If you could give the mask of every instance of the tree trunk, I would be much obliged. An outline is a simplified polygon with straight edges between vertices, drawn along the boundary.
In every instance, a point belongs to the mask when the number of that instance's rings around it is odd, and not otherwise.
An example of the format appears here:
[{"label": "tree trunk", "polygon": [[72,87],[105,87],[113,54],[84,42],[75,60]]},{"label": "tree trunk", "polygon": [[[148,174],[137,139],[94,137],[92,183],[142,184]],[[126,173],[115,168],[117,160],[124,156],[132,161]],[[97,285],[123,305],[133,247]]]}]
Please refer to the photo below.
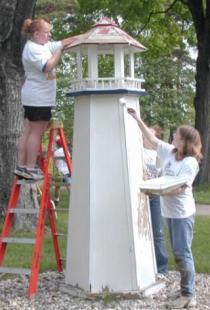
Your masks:
[{"label": "tree trunk", "polygon": [[208,59],[210,54],[210,49],[208,52],[208,48],[204,45],[210,45],[208,44],[202,44],[204,47],[204,51],[200,51],[198,56],[197,63],[196,88],[196,92],[195,101],[194,100],[196,115],[195,122],[195,126],[199,131],[201,135],[203,146],[203,158],[199,175],[197,181],[201,184],[210,182],[210,167],[209,163],[210,153],[210,72],[208,63]]},{"label": "tree trunk", "polygon": [[21,29],[24,19],[32,16],[35,6],[36,0],[1,0],[0,5],[0,146],[1,144],[0,153],[0,219],[2,219],[9,197],[12,179],[13,177],[12,172],[14,168],[16,160],[16,142],[21,130],[22,118],[22,111],[20,101],[20,91],[22,83],[23,72],[21,62]]},{"label": "tree trunk", "polygon": [[[27,209],[28,208],[34,208],[38,209],[39,207],[39,202],[37,196],[37,189],[36,184],[22,184],[21,187],[21,193],[17,208],[18,207]],[[16,214],[14,218],[14,229],[19,230],[33,231],[36,227],[37,223],[37,215],[35,214]]]},{"label": "tree trunk", "polygon": [[196,94],[194,102],[196,114],[195,122],[195,126],[199,131],[201,135],[203,146],[203,153],[204,157],[202,162],[200,171],[199,175],[197,179],[197,183],[201,184],[206,183],[210,183],[210,167],[209,163],[210,153],[210,0],[203,1],[199,0],[188,0],[185,4],[187,5],[191,13],[193,20],[195,28],[197,39],[198,52],[198,56],[196,64]]}]

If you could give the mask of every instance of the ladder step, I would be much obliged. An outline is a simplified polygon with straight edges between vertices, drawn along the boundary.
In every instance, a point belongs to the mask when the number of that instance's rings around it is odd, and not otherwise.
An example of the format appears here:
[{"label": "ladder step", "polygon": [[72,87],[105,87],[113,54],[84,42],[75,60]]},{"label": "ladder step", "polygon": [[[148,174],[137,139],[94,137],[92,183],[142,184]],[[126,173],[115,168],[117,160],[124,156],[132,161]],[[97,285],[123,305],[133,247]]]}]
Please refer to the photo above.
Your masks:
[{"label": "ladder step", "polygon": [[61,155],[63,156],[55,156],[54,159],[57,160],[61,159],[65,159],[65,155]]},{"label": "ladder step", "polygon": [[[23,245],[31,245],[32,251],[32,260],[31,269],[21,268],[21,265],[13,267],[0,265],[0,273],[4,275],[6,274],[29,275],[29,297],[32,297],[36,293],[42,253],[42,246],[46,222],[46,217],[48,214],[48,217],[56,259],[58,271],[63,271],[64,269],[62,262],[67,261],[61,258],[61,251],[59,243],[63,241],[59,238],[67,238],[66,232],[62,230],[58,234],[56,220],[58,212],[69,212],[68,208],[56,208],[55,204],[51,198],[50,186],[52,185],[54,178],[52,174],[52,164],[55,164],[54,160],[60,159],[64,160],[66,157],[69,173],[71,169],[71,156],[66,156],[68,151],[66,145],[63,129],[62,121],[54,123],[50,130],[48,145],[45,158],[43,156],[42,146],[40,149],[40,156],[39,161],[40,167],[43,171],[43,180],[29,180],[16,176],[15,175],[8,206],[5,221],[3,225],[2,234],[0,234],[0,260],[2,263],[6,253],[7,245],[13,244],[17,244],[16,247],[19,247]],[[13,220],[16,214],[35,215],[36,225],[36,234],[29,233],[21,234],[13,229]],[[32,190],[34,185],[35,193],[32,193],[42,198],[38,200],[41,207],[33,208],[24,208],[17,205],[19,200],[23,184],[32,184],[28,185]],[[65,156],[54,157],[54,148],[55,138],[58,134],[60,137],[62,146]],[[55,185],[69,187],[68,185],[63,183],[62,174],[59,178],[55,176]],[[21,255],[18,259],[21,260]],[[42,182],[43,184],[41,189]]]},{"label": "ladder step", "polygon": [[56,233],[53,235],[60,237],[67,237],[67,235],[62,233]]},{"label": "ladder step", "polygon": [[8,211],[11,213],[26,214],[38,214],[39,210],[40,209],[30,208],[12,208]]},{"label": "ladder step", "polygon": [[3,243],[11,243],[26,244],[35,244],[35,239],[33,238],[34,239],[30,238],[23,238],[9,237],[6,237],[2,238]]},{"label": "ladder step", "polygon": [[52,208],[51,210],[55,212],[67,212],[70,210],[67,208],[54,208],[56,209]]},{"label": "ladder step", "polygon": [[32,180],[28,179],[30,180],[24,179],[19,179],[19,181],[18,179],[16,183],[19,184],[33,184],[39,182],[40,182],[40,180],[36,181],[38,180]]},{"label": "ladder step", "polygon": [[0,273],[11,274],[29,275],[31,272],[31,270],[29,269],[22,268],[6,267],[0,267]]}]

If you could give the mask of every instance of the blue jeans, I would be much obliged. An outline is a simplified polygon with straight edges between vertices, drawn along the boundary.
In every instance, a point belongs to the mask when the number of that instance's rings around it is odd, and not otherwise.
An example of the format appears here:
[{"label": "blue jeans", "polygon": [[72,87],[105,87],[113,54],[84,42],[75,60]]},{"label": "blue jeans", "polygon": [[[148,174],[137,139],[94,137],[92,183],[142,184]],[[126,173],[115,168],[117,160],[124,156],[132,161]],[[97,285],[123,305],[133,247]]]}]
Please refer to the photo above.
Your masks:
[{"label": "blue jeans", "polygon": [[164,241],[163,228],[163,220],[161,214],[160,204],[160,200],[159,196],[151,196],[149,197],[150,205],[151,219],[152,223],[153,235],[155,251],[156,260],[158,273],[167,273],[168,271],[168,257],[167,252]]},{"label": "blue jeans", "polygon": [[167,224],[168,226],[170,239],[173,253],[176,264],[181,275],[181,294],[185,296],[193,296],[195,292],[195,273],[194,262],[191,249],[193,237],[193,230],[195,215],[189,216],[191,217],[180,219],[166,218]]}]

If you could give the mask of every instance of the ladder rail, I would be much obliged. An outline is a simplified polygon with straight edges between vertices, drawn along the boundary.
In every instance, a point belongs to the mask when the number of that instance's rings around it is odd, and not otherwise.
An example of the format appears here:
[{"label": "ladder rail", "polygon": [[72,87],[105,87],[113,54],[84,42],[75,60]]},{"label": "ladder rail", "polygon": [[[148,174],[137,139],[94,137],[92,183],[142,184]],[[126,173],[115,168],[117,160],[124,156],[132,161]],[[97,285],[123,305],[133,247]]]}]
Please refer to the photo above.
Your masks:
[{"label": "ladder rail", "polygon": [[50,173],[52,157],[53,156],[52,149],[54,133],[53,129],[50,130],[46,161],[44,167],[44,179],[42,192],[40,206],[40,210],[36,232],[36,240],[33,254],[32,263],[31,275],[30,277],[28,293],[29,297],[36,293],[40,266],[41,255],[41,251],[44,234],[45,223],[45,219],[47,211],[47,207],[49,191],[50,181]]},{"label": "ladder rail", "polygon": [[12,222],[13,216],[11,212],[10,214],[10,209],[12,209],[16,208],[19,195],[20,191],[20,185],[18,184],[16,184],[17,178],[15,177],[12,187],[11,193],[7,209],[5,219],[3,226],[2,231],[0,238],[0,265],[3,263],[5,255],[7,244],[8,243],[3,242],[3,238],[8,237],[12,226]]},{"label": "ladder rail", "polygon": [[57,268],[58,272],[62,272],[63,270],[63,265],[62,261],[60,248],[59,245],[58,238],[59,234],[57,232],[55,221],[55,213],[53,208],[52,210],[52,206],[50,201],[48,198],[48,212],[50,224],[51,233],[53,241],[54,250],[57,264]]},{"label": "ladder rail", "polygon": [[65,158],[68,168],[70,175],[72,175],[72,164],[69,153],[65,137],[64,133],[63,128],[59,128],[58,131],[61,141],[61,142],[63,149],[65,157]]},{"label": "ladder rail", "polygon": [[[57,270],[62,273],[63,269],[63,263],[64,259],[61,258],[61,253],[59,243],[59,233],[57,233],[56,220],[56,213],[52,206],[50,194],[50,187],[52,179],[54,156],[54,152],[53,148],[54,144],[55,136],[58,133],[60,137],[63,150],[70,175],[72,174],[72,167],[71,158],[68,150],[63,128],[62,122],[54,122],[50,128],[48,145],[46,158],[44,160],[43,155],[42,146],[40,146],[40,154],[39,161],[41,170],[43,171],[44,177],[42,188],[40,191],[40,207],[37,212],[20,209],[17,213],[17,204],[20,193],[21,184],[26,184],[30,181],[23,180],[17,177],[14,178],[14,180],[7,209],[2,231],[0,238],[0,265],[2,265],[6,251],[7,243],[29,243],[34,244],[33,248],[31,268],[30,272],[26,269],[20,268],[4,267],[0,267],[0,270],[10,273],[24,274],[25,273],[30,274],[28,292],[28,297],[32,297],[36,293],[38,284],[42,247],[44,238],[46,218],[48,215],[49,220],[53,244],[57,266]],[[9,237],[13,222],[14,214],[21,213],[25,214],[29,213],[38,215],[35,233],[35,239],[25,240],[27,239],[20,239],[13,237]]]},{"label": "ladder rail", "polygon": [[55,136],[55,132],[56,128],[52,127],[50,130],[46,161],[44,168],[44,176],[45,174],[43,185],[40,207],[40,213],[36,233],[36,239],[33,256],[32,263],[32,267],[29,285],[28,293],[29,297],[35,294],[37,288],[41,257],[41,251],[44,234],[44,228],[46,213],[48,212],[49,217],[54,249],[57,265],[57,269],[59,272],[63,271],[63,267],[61,257],[60,249],[58,239],[57,231],[55,221],[55,217],[52,211],[51,213],[50,190],[49,192],[52,175],[53,169],[52,169],[54,153],[53,152],[53,144]]}]

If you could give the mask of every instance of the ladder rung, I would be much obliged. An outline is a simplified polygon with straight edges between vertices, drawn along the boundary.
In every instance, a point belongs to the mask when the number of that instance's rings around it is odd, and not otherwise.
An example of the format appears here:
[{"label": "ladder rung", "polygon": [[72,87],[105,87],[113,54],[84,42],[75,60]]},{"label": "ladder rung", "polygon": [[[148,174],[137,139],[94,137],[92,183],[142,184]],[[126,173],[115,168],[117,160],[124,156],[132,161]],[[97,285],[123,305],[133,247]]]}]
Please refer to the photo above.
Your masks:
[{"label": "ladder rung", "polygon": [[40,209],[30,208],[12,208],[8,211],[11,213],[26,214],[38,214],[39,210]]},{"label": "ladder rung", "polygon": [[[38,276],[40,267],[42,246],[46,221],[45,211],[48,211],[49,220],[58,270],[62,272],[63,268],[62,262],[66,262],[66,259],[62,259],[61,256],[59,241],[63,241],[58,238],[67,238],[66,232],[62,230],[58,233],[56,230],[56,224],[55,220],[58,212],[69,212],[69,208],[56,208],[57,204],[51,199],[50,191],[50,187],[55,179],[54,185],[69,187],[69,185],[63,183],[63,179],[62,175],[54,176],[52,174],[51,160],[54,165],[56,159],[65,159],[67,153],[62,121],[56,121],[51,125],[48,146],[45,158],[43,156],[42,148],[40,148],[40,165],[43,171],[43,180],[29,180],[16,176],[15,176],[8,205],[5,222],[3,228],[3,232],[0,236],[0,260],[3,261],[5,253],[6,255],[7,244],[18,244],[15,246],[26,245],[31,245],[32,251],[32,264],[31,269],[26,269],[16,265],[16,267],[0,266],[0,274],[7,274],[30,275],[29,288],[29,297],[33,296],[37,289]],[[35,186],[36,191],[36,195],[42,196],[40,200],[40,208],[24,208],[17,205],[21,191],[21,185],[25,184],[32,184],[27,186]],[[15,214],[35,215],[36,225],[36,234],[21,234],[13,230],[13,219]],[[60,156],[56,158],[54,155],[54,139],[58,133],[60,137],[65,155]],[[40,189],[38,185],[42,185],[42,181],[44,186]],[[71,156],[69,156],[69,160],[71,161]]]},{"label": "ladder rung", "polygon": [[65,157],[65,155],[61,156],[55,156],[54,159],[56,160],[59,159],[57,160],[61,159],[64,159]]},{"label": "ladder rung", "polygon": [[5,237],[1,239],[3,240],[2,241],[5,243],[12,243],[27,244],[35,244],[35,239],[33,238],[34,239],[30,238],[23,238],[9,237]]},{"label": "ladder rung", "polygon": [[17,184],[33,184],[41,181],[43,180],[37,180],[39,181],[34,180],[20,179],[18,181],[17,179]]},{"label": "ladder rung", "polygon": [[21,268],[7,267],[0,267],[0,273],[11,274],[20,274],[28,275],[32,272],[31,271],[30,269]]},{"label": "ladder rung", "polygon": [[60,237],[67,237],[67,235],[62,233],[56,233],[53,235]]},{"label": "ladder rung", "polygon": [[52,208],[51,210],[55,212],[67,212],[70,210],[67,208],[54,208],[56,209]]}]

